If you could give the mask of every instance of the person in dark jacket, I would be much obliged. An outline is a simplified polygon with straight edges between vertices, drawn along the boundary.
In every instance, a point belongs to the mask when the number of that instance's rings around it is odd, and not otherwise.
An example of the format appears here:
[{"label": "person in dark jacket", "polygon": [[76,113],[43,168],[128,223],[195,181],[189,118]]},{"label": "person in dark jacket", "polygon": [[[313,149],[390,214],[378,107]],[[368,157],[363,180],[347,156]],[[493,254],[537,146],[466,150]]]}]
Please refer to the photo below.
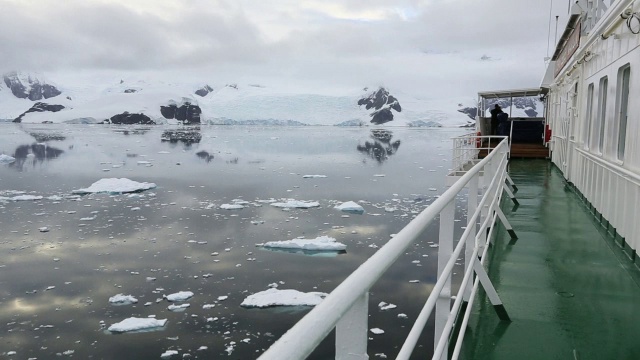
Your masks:
[{"label": "person in dark jacket", "polygon": [[491,135],[498,135],[498,114],[503,113],[502,109],[501,108],[498,104],[495,104],[495,108],[490,111],[491,115]]}]

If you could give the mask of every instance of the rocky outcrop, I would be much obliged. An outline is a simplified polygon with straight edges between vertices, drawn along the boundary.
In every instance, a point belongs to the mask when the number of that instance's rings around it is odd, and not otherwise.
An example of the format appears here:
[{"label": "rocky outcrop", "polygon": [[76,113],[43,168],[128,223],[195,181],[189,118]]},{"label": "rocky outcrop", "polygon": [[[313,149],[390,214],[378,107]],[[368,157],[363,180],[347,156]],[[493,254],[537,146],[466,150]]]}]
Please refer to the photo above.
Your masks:
[{"label": "rocky outcrop", "polygon": [[126,89],[125,88],[124,93],[136,93],[137,91],[136,89],[128,88],[130,89]]},{"label": "rocky outcrop", "polygon": [[34,112],[56,112],[61,110],[65,108],[63,105],[47,104],[48,103],[37,102],[29,109],[13,120],[14,123],[21,123],[22,119],[26,114]]},{"label": "rocky outcrop", "polygon": [[135,124],[156,124],[151,118],[144,114],[134,114],[127,112],[123,112],[125,113],[115,115],[108,119],[104,121],[104,123],[117,124],[128,124],[126,125]]},{"label": "rocky outcrop", "polygon": [[3,75],[3,79],[6,86],[10,89],[14,96],[25,99],[27,98],[33,101],[37,101],[54,97],[62,93],[56,87],[29,75],[22,75],[14,71]]},{"label": "rocky outcrop", "polygon": [[477,108],[475,107],[466,107],[462,108],[463,104],[459,104],[460,107],[457,111],[467,115],[467,116],[473,120],[475,120],[477,113]]},{"label": "rocky outcrop", "polygon": [[[370,113],[371,118],[370,122],[374,124],[381,124],[392,121],[394,118],[393,110],[400,113],[402,110],[398,100],[393,96],[384,88],[381,87],[358,100],[358,106],[365,106],[366,110],[375,110]],[[369,90],[366,87],[365,91]]]},{"label": "rocky outcrop", "polygon": [[186,125],[201,124],[200,115],[202,113],[201,109],[198,105],[194,105],[188,102],[184,102],[181,106],[177,106],[176,104],[172,104],[164,106],[161,106],[160,110],[162,115],[167,119],[175,119],[182,122]]},{"label": "rocky outcrop", "polygon": [[213,88],[208,85],[206,85],[201,88],[195,91],[195,94],[199,96],[204,97],[213,91]]}]

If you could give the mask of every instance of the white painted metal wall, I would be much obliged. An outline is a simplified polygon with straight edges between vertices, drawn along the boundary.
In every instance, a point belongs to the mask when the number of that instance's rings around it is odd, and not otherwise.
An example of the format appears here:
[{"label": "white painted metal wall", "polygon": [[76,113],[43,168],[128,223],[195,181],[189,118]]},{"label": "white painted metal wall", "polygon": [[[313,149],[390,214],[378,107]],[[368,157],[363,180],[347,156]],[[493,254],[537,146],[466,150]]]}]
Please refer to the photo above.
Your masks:
[{"label": "white painted metal wall", "polygon": [[[564,171],[565,175],[608,221],[636,252],[640,249],[640,222],[637,217],[640,212],[640,102],[636,101],[640,96],[640,34],[633,34],[624,21],[619,21],[619,14],[630,7],[636,14],[640,13],[640,3],[629,0],[619,0],[611,4],[607,13],[589,33],[581,39],[581,46],[563,71],[556,78],[550,90],[549,101],[557,107],[550,111],[548,121],[555,135],[551,146],[553,162]],[[618,142],[620,98],[620,71],[626,66],[630,66],[629,100],[624,159],[618,159]],[[604,112],[604,139],[602,149],[598,145],[599,127],[594,126],[597,122],[598,104],[603,93],[601,87],[604,76],[608,83],[606,90],[607,103]],[[574,89],[576,82],[578,87],[575,115],[571,116],[571,102],[567,101]],[[593,98],[590,103],[589,98],[589,85],[593,86]],[[568,129],[566,148],[561,145]],[[566,126],[567,115],[575,123]],[[612,35],[605,39],[600,35],[604,33]],[[588,104],[592,104],[590,120]],[[640,22],[635,22],[631,24],[640,27]]]}]

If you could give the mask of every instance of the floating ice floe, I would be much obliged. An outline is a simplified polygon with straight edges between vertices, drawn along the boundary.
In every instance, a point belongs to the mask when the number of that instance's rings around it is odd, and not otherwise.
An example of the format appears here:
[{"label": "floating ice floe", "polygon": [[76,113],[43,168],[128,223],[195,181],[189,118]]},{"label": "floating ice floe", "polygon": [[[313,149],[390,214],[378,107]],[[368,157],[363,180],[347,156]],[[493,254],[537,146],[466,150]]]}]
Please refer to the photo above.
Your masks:
[{"label": "floating ice floe", "polygon": [[364,208],[355,202],[353,201],[350,201],[343,203],[334,207],[336,209],[346,212],[363,214],[364,212]]},{"label": "floating ice floe", "polygon": [[119,322],[114,324],[109,327],[108,331],[121,333],[126,332],[138,331],[147,330],[164,327],[168,319],[143,318],[139,318],[131,317]]},{"label": "floating ice floe", "polygon": [[194,293],[189,291],[179,291],[181,292],[174,293],[167,296],[166,295],[166,299],[169,301],[176,302],[185,301],[189,299],[194,296]]},{"label": "floating ice floe", "polygon": [[20,195],[9,198],[9,199],[15,201],[30,201],[39,200],[43,199],[43,196],[29,195]]},{"label": "floating ice floe", "polygon": [[137,299],[131,295],[125,295],[121,293],[109,298],[109,303],[113,305],[128,305],[133,304],[138,302],[138,299]]},{"label": "floating ice floe", "polygon": [[303,175],[303,178],[327,178],[327,176],[325,175]]},{"label": "floating ice floe", "polygon": [[138,182],[125,178],[103,178],[93,183],[90,187],[81,189],[73,190],[72,193],[77,194],[102,193],[119,194],[137,192],[151,189],[156,187],[156,183]]},{"label": "floating ice floe", "polygon": [[221,209],[226,210],[236,210],[243,209],[244,207],[243,205],[237,204],[222,204],[220,207]]},{"label": "floating ice floe", "polygon": [[160,355],[162,359],[167,359],[174,355],[178,355],[179,354],[178,351],[174,350],[168,350],[166,351]]},{"label": "floating ice floe", "polygon": [[186,308],[190,307],[190,304],[186,303],[182,304],[176,305],[173,304],[169,305],[167,309],[171,311],[178,312],[186,310]]},{"label": "floating ice floe", "polygon": [[319,207],[319,203],[317,202],[309,202],[301,201],[290,199],[289,199],[285,202],[279,202],[271,203],[271,206],[282,208],[300,208],[305,209],[315,207]]},{"label": "floating ice floe", "polygon": [[270,288],[270,289],[253,294],[249,296],[239,305],[243,307],[254,308],[252,307],[263,308],[277,306],[314,306],[319,304],[328,294],[320,292],[313,292],[305,293],[291,289],[281,290]]},{"label": "floating ice floe", "polygon": [[296,239],[281,241],[272,241],[264,243],[262,246],[266,248],[296,249],[312,251],[345,251],[347,245],[337,242],[336,239],[328,236],[321,236],[314,239]]},{"label": "floating ice floe", "polygon": [[370,332],[377,335],[385,333],[383,332],[385,331],[379,328],[372,328],[371,330],[370,328]]},{"label": "floating ice floe", "polygon": [[15,162],[16,159],[14,157],[4,154],[0,154],[0,164],[9,164]]},{"label": "floating ice floe", "polygon": [[390,304],[385,302],[380,302],[378,305],[379,309],[382,311],[383,311],[396,308],[398,306],[394,304]]}]

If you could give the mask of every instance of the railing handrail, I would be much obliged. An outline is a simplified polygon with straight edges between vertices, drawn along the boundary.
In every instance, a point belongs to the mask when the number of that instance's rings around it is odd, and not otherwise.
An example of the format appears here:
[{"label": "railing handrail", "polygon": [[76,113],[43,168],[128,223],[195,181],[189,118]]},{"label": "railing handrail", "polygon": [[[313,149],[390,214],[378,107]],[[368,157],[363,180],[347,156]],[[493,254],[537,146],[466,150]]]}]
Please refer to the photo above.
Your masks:
[{"label": "railing handrail", "polygon": [[[281,360],[297,360],[306,358],[335,327],[341,318],[382,276],[395,262],[446,206],[457,198],[456,197],[466,186],[500,151],[493,151],[463,175],[447,190],[367,260],[352,273],[339,285],[318,305],[299,321],[258,358],[264,360],[274,359]],[[497,150],[508,146],[507,141],[503,140],[493,150]]]}]

